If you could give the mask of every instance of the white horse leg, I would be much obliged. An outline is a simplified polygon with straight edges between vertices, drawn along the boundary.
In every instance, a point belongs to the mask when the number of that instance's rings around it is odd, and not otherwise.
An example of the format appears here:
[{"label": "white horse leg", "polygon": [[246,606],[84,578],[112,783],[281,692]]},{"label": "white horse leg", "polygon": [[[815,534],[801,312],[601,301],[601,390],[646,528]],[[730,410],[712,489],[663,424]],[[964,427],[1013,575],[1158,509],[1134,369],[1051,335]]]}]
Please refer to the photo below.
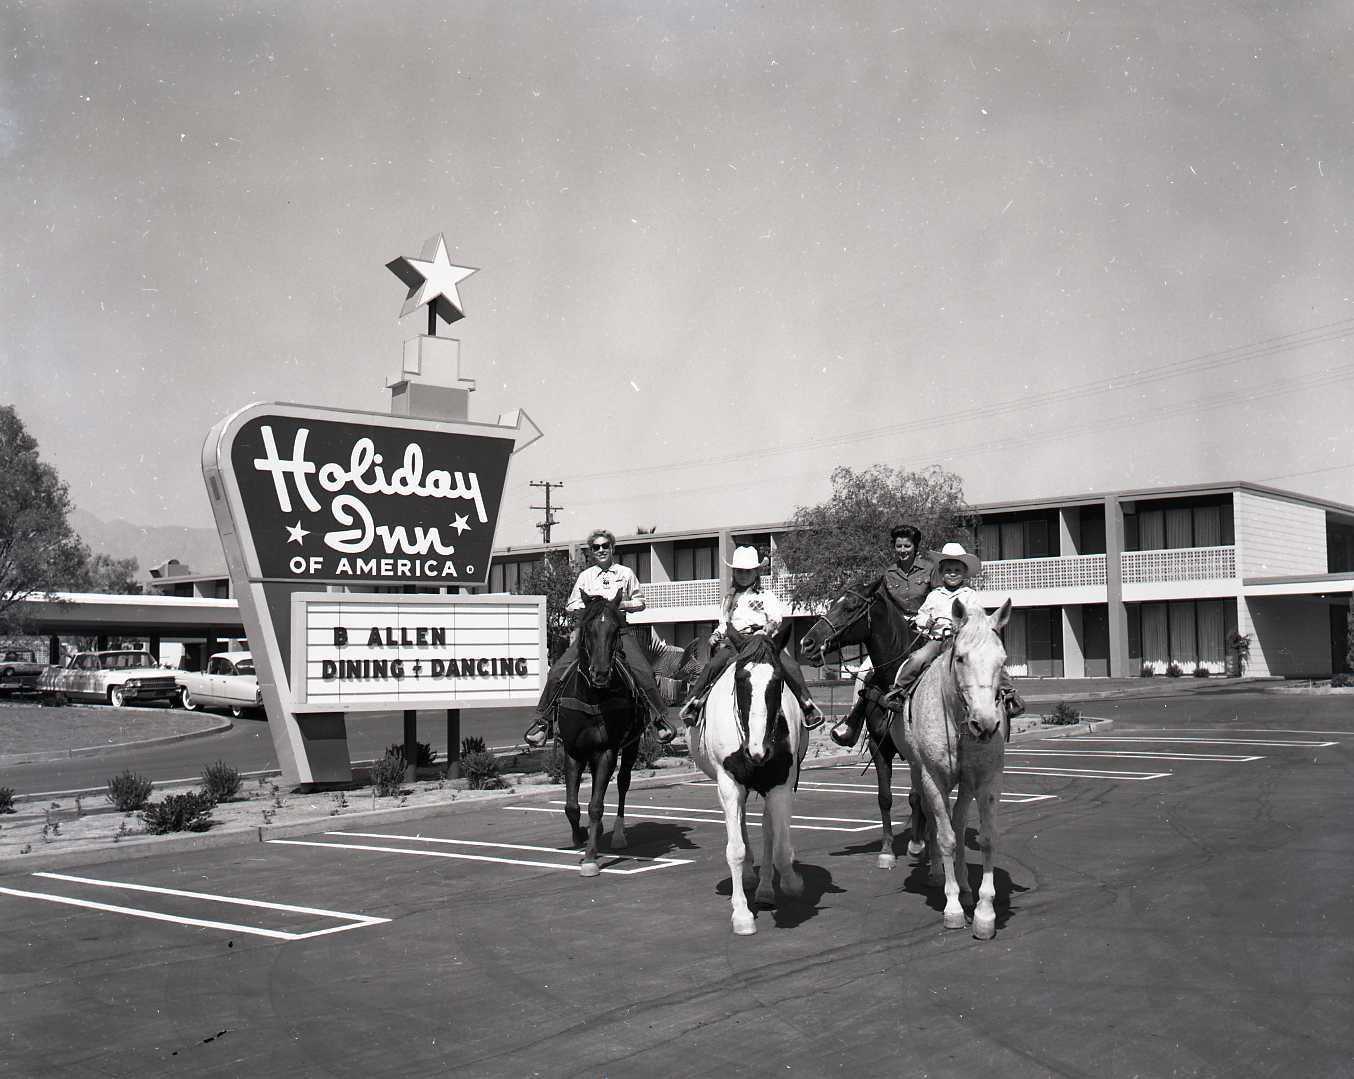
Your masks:
[{"label": "white horse leg", "polygon": [[922,790],[921,771],[919,766],[909,761],[910,791],[909,797],[910,817],[910,832],[906,851],[911,858],[924,854],[927,845],[926,826],[922,809],[925,796]]},{"label": "white horse leg", "polygon": [[995,933],[996,918],[994,905],[995,891],[993,862],[998,827],[997,818],[1001,787],[1000,774],[990,778],[981,790],[978,799],[980,826],[980,847],[983,858],[983,872],[973,919],[973,936],[978,939],[991,939]]},{"label": "white horse leg", "polygon": [[744,821],[747,791],[721,770],[718,781],[719,794],[726,820],[726,860],[730,873],[733,932],[739,935],[750,935],[756,932],[754,917],[748,905],[743,882],[744,865],[747,847],[744,837]]},{"label": "white horse leg", "polygon": [[[745,888],[756,888],[758,884],[758,873],[749,852],[743,865],[743,883]],[[741,822],[741,833],[745,851],[751,852],[753,848],[748,829],[746,806],[745,801]],[[763,866],[770,866],[770,861],[764,857]],[[750,797],[750,792],[746,792],[744,798]],[[762,832],[765,836],[765,827]]]},{"label": "white horse leg", "polygon": [[973,799],[972,792],[968,784],[962,780],[959,786],[951,816],[951,825],[956,841],[954,861],[954,871],[959,884],[961,897],[972,899],[972,891],[967,870],[966,845],[966,822],[970,805]]},{"label": "white horse leg", "polygon": [[762,827],[770,833],[772,844],[771,849],[775,867],[780,877],[781,890],[789,897],[797,897],[803,894],[804,884],[802,877],[794,867],[794,853],[790,830],[793,805],[793,792],[789,782],[769,792],[766,798],[767,810]]},{"label": "white horse leg", "polygon": [[935,835],[935,850],[943,870],[944,880],[944,892],[946,901],[943,916],[946,929],[962,928],[967,924],[963,908],[959,899],[959,886],[955,872],[955,836],[947,804],[947,796],[934,775],[928,771],[923,773],[923,788]]}]

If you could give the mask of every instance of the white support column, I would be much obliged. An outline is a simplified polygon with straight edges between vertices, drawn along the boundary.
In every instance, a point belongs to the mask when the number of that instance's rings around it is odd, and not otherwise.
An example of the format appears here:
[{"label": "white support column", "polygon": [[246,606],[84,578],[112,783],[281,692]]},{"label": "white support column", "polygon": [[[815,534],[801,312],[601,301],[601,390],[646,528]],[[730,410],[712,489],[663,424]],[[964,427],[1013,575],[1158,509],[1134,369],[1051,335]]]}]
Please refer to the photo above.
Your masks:
[{"label": "white support column", "polygon": [[1065,678],[1086,678],[1084,650],[1083,611],[1081,605],[1062,605],[1061,610],[1061,617],[1063,652],[1063,673]]}]

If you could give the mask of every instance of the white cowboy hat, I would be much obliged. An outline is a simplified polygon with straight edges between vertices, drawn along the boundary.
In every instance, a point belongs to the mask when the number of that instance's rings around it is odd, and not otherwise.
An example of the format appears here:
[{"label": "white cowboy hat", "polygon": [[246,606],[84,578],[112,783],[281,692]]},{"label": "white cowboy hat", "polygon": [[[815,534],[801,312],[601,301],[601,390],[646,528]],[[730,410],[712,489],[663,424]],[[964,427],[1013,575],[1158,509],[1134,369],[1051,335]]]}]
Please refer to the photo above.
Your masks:
[{"label": "white cowboy hat", "polygon": [[951,541],[945,544],[941,550],[933,556],[936,563],[935,575],[938,580],[941,575],[940,568],[944,561],[957,561],[963,563],[968,577],[973,577],[980,573],[982,568],[981,560],[976,556],[967,552],[961,543]]},{"label": "white cowboy hat", "polygon": [[759,557],[757,550],[754,546],[738,546],[735,551],[732,561],[726,561],[725,565],[732,569],[753,570],[761,570],[767,568],[770,559],[764,560]]}]

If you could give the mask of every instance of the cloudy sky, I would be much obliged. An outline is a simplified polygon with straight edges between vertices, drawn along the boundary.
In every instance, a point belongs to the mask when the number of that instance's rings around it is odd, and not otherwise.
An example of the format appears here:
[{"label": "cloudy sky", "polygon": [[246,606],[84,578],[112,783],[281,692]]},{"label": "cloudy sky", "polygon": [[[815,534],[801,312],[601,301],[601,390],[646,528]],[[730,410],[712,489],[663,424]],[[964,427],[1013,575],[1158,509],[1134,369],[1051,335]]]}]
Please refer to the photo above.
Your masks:
[{"label": "cloudy sky", "polygon": [[618,532],[777,520],[823,497],[833,465],[943,466],[962,475],[970,501],[1241,478],[1353,503],[1354,169],[1353,8],[1341,1],[1263,5],[1257,0],[917,3],[503,2],[373,3],[10,2],[0,7],[0,254],[0,401],[13,402],[84,510],[141,524],[210,525],[198,454],[210,425],[247,402],[276,399],[382,412],[404,339],[425,331],[421,316],[397,319],[406,291],[384,264],[445,233],[453,261],[481,269],[459,289],[468,317],[455,325],[476,420],[523,407],[547,435],[515,460],[498,542],[535,541],[532,480],[564,480],[561,538],[607,522]]}]

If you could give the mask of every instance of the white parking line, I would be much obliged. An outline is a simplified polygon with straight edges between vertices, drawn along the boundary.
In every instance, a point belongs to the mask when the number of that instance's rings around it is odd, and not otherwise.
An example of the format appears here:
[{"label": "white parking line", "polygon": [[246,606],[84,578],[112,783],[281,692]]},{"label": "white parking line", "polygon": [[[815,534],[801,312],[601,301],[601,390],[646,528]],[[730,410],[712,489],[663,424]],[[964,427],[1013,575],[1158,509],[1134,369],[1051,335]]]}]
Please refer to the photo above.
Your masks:
[{"label": "white parking line", "polygon": [[1133,751],[1087,750],[1083,751],[1067,750],[1017,749],[1008,747],[1007,753],[1025,756],[1054,757],[1087,757],[1129,759],[1143,759],[1202,762],[1240,763],[1264,760],[1264,756],[1252,755],[1204,754],[1174,754],[1145,751]]},{"label": "white parking line", "polygon": [[286,941],[296,941],[389,922],[390,919],[328,910],[124,882],[110,881],[46,872],[37,872],[32,876],[100,887],[167,895],[256,908],[327,917],[351,923],[303,933],[297,933],[206,919],[188,917],[53,894],[0,887],[0,893],[165,922],[255,935]]},{"label": "white parking line", "polygon": [[[850,794],[875,797],[879,790],[875,784],[863,784],[837,783],[818,781],[801,781],[799,790],[823,793]],[[1057,795],[1047,794],[1035,794],[1003,791],[1000,801],[1004,803],[1019,804],[1055,799]],[[893,786],[889,789],[894,793],[905,794],[910,792],[910,786]]]},{"label": "white parking line", "polygon": [[[279,839],[267,841],[272,843],[334,849],[401,854],[542,868],[577,872],[577,849],[534,846],[507,843],[363,832],[326,832],[327,837],[383,839],[408,843],[454,845],[524,851],[575,856],[575,860],[567,863],[440,850],[378,845]],[[607,862],[601,872],[619,875],[635,875],[661,869],[690,864],[691,860],[661,857],[651,858],[606,853]],[[615,868],[618,862],[650,863],[629,868]]]},{"label": "white parking line", "polygon": [[1004,774],[1013,775],[1041,776],[1055,778],[1072,778],[1144,781],[1170,777],[1174,773],[1168,772],[1143,772],[1127,770],[1101,769],[1086,769],[1053,767],[1043,768],[1031,766],[1016,768],[1005,767]]},{"label": "white parking line", "polygon": [[[1171,744],[1207,744],[1266,747],[1327,747],[1339,744],[1334,741],[1270,741],[1250,739],[1210,738],[1204,737],[1132,736],[1097,735],[1075,737],[1075,745],[1089,742]],[[1044,742],[1055,741],[1065,741],[1062,739],[1039,739]]]},{"label": "white parking line", "polygon": [[[645,805],[638,806],[627,804],[625,816],[629,818],[724,824],[723,810],[719,809]],[[878,826],[878,822],[852,818],[796,815],[792,819],[791,827],[804,830],[815,830],[852,833],[871,830]],[[540,806],[510,806],[502,807],[509,810],[558,814],[558,810]],[[760,826],[762,814],[747,812],[747,824]],[[803,821],[817,821],[838,822],[833,824],[808,824]],[[662,813],[644,812],[645,809],[657,809],[666,811]],[[564,801],[555,801],[548,804],[554,806],[564,806]],[[607,804],[606,809],[614,813],[616,808],[614,804]],[[694,816],[681,814],[708,814]],[[856,825],[852,827],[842,826],[848,824]]]}]

